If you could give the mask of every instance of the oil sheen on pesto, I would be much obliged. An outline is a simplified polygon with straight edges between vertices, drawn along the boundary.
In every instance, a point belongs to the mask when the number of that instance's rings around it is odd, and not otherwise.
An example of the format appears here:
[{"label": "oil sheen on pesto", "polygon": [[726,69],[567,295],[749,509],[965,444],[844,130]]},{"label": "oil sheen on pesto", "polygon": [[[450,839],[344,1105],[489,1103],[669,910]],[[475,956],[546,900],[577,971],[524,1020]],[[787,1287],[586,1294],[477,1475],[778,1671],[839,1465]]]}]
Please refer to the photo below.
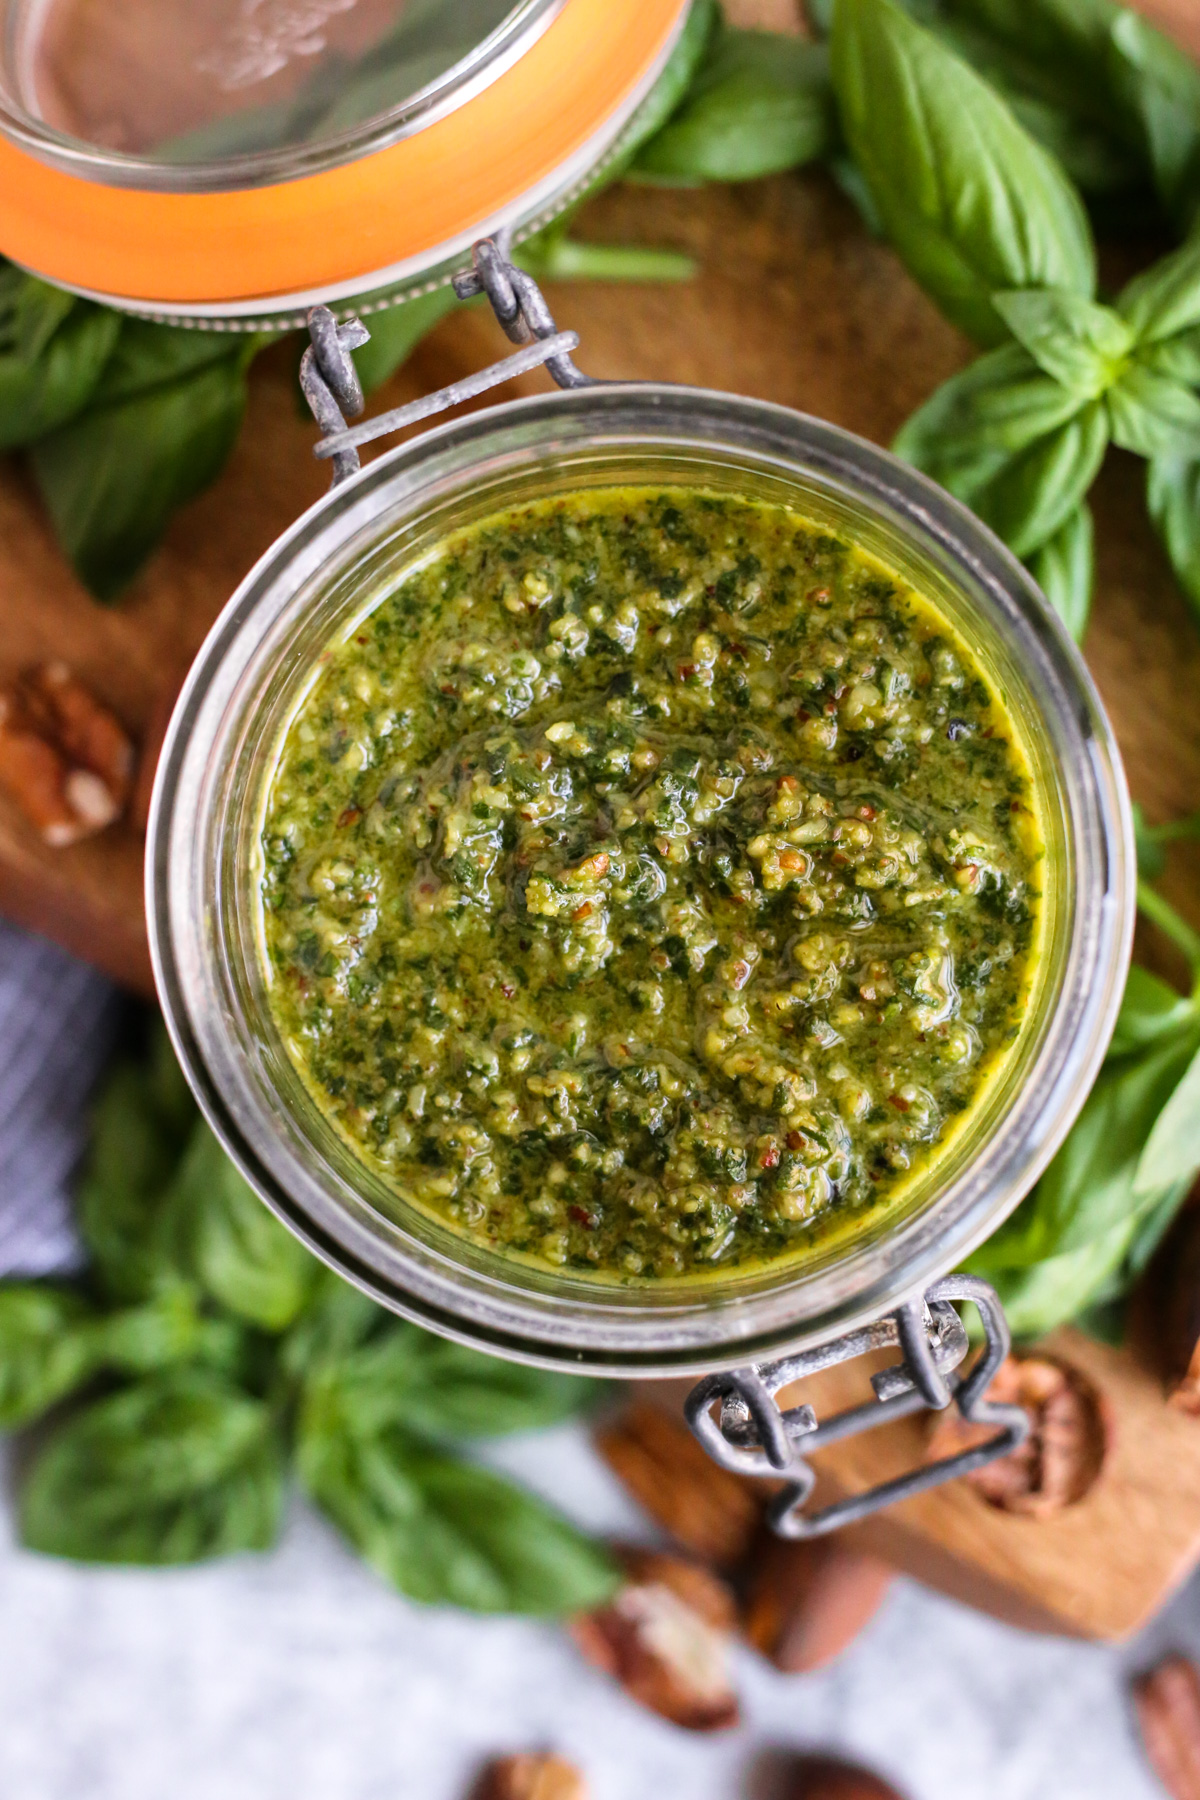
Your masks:
[{"label": "oil sheen on pesto", "polygon": [[729,1270],[794,1254],[888,1197],[972,1103],[1020,1025],[1028,984],[1038,846],[1026,772],[999,698],[942,617],[869,555],[787,510],[691,490],[625,488],[578,493],[506,511],[451,537],[330,652],[287,732],[267,797],[263,829],[262,919],[274,1018],[318,1105],[394,1191],[491,1247],[575,1271],[641,1280]]}]

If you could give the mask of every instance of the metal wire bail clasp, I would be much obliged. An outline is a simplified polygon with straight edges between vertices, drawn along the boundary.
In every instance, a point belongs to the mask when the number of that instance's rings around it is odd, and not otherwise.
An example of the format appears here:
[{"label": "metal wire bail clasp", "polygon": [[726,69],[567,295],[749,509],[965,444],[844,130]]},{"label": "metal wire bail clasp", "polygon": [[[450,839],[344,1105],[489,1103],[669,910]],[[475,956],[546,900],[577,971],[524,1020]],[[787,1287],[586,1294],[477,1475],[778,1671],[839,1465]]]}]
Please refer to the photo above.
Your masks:
[{"label": "metal wire bail clasp", "polygon": [[[986,1391],[1010,1347],[1010,1334],[998,1296],[988,1283],[968,1275],[949,1275],[884,1319],[819,1346],[773,1362],[706,1377],[689,1395],[684,1412],[694,1433],[716,1463],[737,1474],[785,1480],[767,1512],[772,1528],[784,1538],[810,1538],[838,1529],[888,1505],[952,1480],[1014,1450],[1027,1436],[1031,1422],[1021,1407],[986,1401]],[[942,1410],[953,1402],[966,1421],[999,1428],[988,1441],[807,1514],[802,1510],[814,1487],[817,1473],[806,1459],[820,1448],[926,1409]],[[893,1345],[901,1350],[901,1361],[871,1376],[876,1399],[845,1410],[820,1423],[810,1404],[781,1409],[776,1394],[796,1381],[869,1352]],[[972,1301],[979,1313],[986,1341],[983,1353],[965,1378],[957,1372],[969,1349],[967,1333],[951,1301]]]},{"label": "metal wire bail clasp", "polygon": [[593,379],[577,368],[570,355],[580,344],[576,332],[559,332],[537,282],[511,261],[506,240],[483,239],[473,247],[473,267],[452,280],[456,296],[465,301],[484,293],[509,339],[525,347],[495,364],[419,399],[351,427],[346,422],[363,411],[363,393],[349,352],[369,342],[371,334],[357,317],[340,324],[327,306],[313,307],[307,316],[311,342],[301,359],[300,380],[304,396],[323,434],[313,453],[332,462],[331,488],[350,478],[361,468],[358,446],[450,409],[518,375],[543,365],[561,389],[591,385]]}]

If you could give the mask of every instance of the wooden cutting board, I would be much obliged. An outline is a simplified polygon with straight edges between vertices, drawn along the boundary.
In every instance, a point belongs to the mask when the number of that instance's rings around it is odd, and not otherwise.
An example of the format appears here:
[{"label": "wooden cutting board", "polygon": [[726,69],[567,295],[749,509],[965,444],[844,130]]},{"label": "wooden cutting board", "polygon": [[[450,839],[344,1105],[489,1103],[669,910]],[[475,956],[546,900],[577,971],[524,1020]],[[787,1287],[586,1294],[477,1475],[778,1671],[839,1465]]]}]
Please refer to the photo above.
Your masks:
[{"label": "wooden cutting board", "polygon": [[[811,174],[734,188],[685,191],[619,188],[594,201],[578,228],[580,236],[676,246],[698,259],[700,278],[680,287],[560,285],[547,290],[559,322],[581,333],[580,365],[597,376],[665,379],[735,390],[813,412],[885,444],[916,404],[973,355],[823,175]],[[246,429],[221,481],[176,518],[164,546],[120,606],[104,609],[91,602],[60,558],[34,495],[16,465],[0,465],[0,684],[31,662],[61,656],[141,737],[243,574],[325,486],[326,475],[310,454],[316,434],[297,409],[294,346],[281,344],[254,368]],[[1118,1455],[1095,1497],[1048,1525],[993,1514],[961,1487],[918,1499],[859,1533],[903,1568],[1009,1616],[1089,1635],[1117,1636],[1137,1626],[1200,1556],[1200,1424],[1167,1412],[1157,1382],[1128,1354],[1074,1341],[1070,1350],[1100,1381],[1114,1411]],[[1134,792],[1152,820],[1176,817],[1200,807],[1200,641],[1143,515],[1140,463],[1113,452],[1095,494],[1100,578],[1086,654],[1113,717]],[[53,937],[144,993],[151,989],[141,896],[142,837],[128,824],[66,851],[49,851],[0,795],[0,913]],[[471,372],[503,352],[504,340],[485,314],[473,309],[444,321],[370,407],[380,411]],[[829,1479],[847,1489],[878,1479],[914,1448],[903,1433],[843,1445]],[[1165,888],[1199,924],[1200,847],[1176,854]],[[750,0],[763,23],[784,23],[791,0]],[[1200,9],[1180,4],[1172,15],[1200,48]],[[536,391],[546,384],[538,374],[513,384],[511,393]]]}]

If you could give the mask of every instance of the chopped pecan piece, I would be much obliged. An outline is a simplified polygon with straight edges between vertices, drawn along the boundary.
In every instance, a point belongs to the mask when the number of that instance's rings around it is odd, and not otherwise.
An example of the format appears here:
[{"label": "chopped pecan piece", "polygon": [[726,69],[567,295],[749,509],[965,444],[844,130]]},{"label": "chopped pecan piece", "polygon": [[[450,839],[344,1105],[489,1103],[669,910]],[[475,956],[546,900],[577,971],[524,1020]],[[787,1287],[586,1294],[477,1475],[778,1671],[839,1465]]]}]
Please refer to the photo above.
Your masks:
[{"label": "chopped pecan piece", "polygon": [[638,1400],[596,1433],[598,1450],[638,1503],[682,1546],[703,1561],[722,1569],[735,1569],[749,1553],[763,1515],[763,1500],[751,1484],[713,1463],[682,1420],[651,1401]]},{"label": "chopped pecan piece", "polygon": [[806,1756],[799,1759],[788,1771],[781,1789],[781,1800],[902,1800],[896,1789],[869,1771],[834,1759],[817,1756]]},{"label": "chopped pecan piece", "polygon": [[90,772],[102,782],[120,813],[128,799],[133,775],[134,753],[131,741],[112,712],[98,702],[62,661],[53,662],[27,672],[19,683],[19,694],[36,729],[61,751],[71,767]]},{"label": "chopped pecan piece", "polygon": [[1177,1655],[1168,1658],[1133,1684],[1133,1699],[1147,1757],[1172,1800],[1200,1800],[1200,1673],[1188,1659]]},{"label": "chopped pecan piece", "polygon": [[[987,1394],[990,1400],[1023,1406],[1033,1419],[1030,1434],[1017,1450],[974,1471],[964,1478],[998,1509],[1040,1518],[1048,1517],[1084,1499],[1100,1476],[1107,1449],[1108,1430],[1103,1403],[1093,1386],[1077,1369],[1053,1357],[1009,1357],[1001,1366]],[[996,1428],[968,1423],[954,1412],[941,1417],[930,1438],[926,1460],[938,1461],[985,1441]]]},{"label": "chopped pecan piece", "polygon": [[710,1731],[737,1725],[741,1713],[729,1672],[729,1646],[737,1618],[732,1596],[720,1580],[698,1564],[670,1555],[630,1548],[620,1553],[627,1579],[611,1603],[573,1620],[570,1632],[587,1660],[616,1678],[634,1699],[671,1721],[691,1730]]},{"label": "chopped pecan piece", "polygon": [[525,1753],[498,1759],[488,1766],[473,1793],[473,1800],[588,1800],[588,1789],[580,1770],[554,1753]]},{"label": "chopped pecan piece", "polygon": [[858,1635],[881,1606],[894,1572],[878,1559],[858,1553],[831,1539],[789,1543],[764,1531],[756,1546],[748,1572],[742,1630],[751,1643],[779,1668],[790,1673],[816,1670],[834,1660]]},{"label": "chopped pecan piece", "polygon": [[15,690],[0,694],[0,782],[48,844],[59,849],[104,829],[119,817],[128,798],[133,760],[132,744],[113,715],[92,698],[61,664],[52,664],[24,675]]}]

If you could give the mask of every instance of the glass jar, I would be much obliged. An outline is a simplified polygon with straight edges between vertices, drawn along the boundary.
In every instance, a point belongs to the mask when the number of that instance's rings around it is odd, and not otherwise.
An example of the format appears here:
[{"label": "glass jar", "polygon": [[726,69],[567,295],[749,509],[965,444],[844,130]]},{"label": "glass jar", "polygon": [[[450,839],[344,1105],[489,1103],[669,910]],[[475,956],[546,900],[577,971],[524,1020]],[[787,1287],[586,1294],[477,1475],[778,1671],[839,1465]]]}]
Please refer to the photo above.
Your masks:
[{"label": "glass jar", "polygon": [[[152,950],[164,1009],[188,1076],[229,1153],[278,1215],[316,1252],[388,1307],[463,1341],[519,1359],[625,1374],[719,1370],[822,1341],[889,1311],[961,1261],[1015,1207],[1061,1142],[1096,1076],[1119,1004],[1132,931],[1134,865],[1128,800],[1112,733],[1080,657],[1025,572],[985,527],[951,497],[887,453],[832,426],[753,399],[658,384],[606,384],[503,405],[438,428],[375,462],[308,512],[253,570],[216,624],[188,680],[163,754],[151,824],[147,877]],[[1024,745],[1041,805],[1046,848],[1041,947],[1025,1027],[998,1076],[952,1138],[893,1208],[797,1263],[690,1282],[619,1286],[505,1260],[395,1197],[318,1112],[280,1040],[266,997],[254,896],[265,789],[282,734],[313,678],[319,653],[391,592],[402,570],[454,529],[506,506],[557,492],[628,483],[675,483],[790,504],[806,518],[846,532],[939,606],[955,623],[1002,691]]]},{"label": "glass jar", "polygon": [[301,325],[309,305],[357,296],[359,312],[438,287],[477,237],[505,228],[520,238],[547,224],[617,158],[643,122],[690,11],[690,0],[204,0],[0,0],[0,252],[47,279],[97,300],[153,317],[242,328]]}]

